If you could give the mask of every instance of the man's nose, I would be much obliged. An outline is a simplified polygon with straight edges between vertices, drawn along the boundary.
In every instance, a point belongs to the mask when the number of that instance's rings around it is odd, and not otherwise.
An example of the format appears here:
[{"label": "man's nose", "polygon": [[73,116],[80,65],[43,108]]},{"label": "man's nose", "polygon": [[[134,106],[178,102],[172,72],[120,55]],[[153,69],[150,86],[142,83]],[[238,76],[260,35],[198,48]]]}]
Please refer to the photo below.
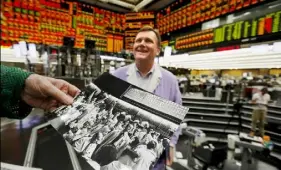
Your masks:
[{"label": "man's nose", "polygon": [[143,45],[145,45],[145,40],[142,40],[140,44]]}]

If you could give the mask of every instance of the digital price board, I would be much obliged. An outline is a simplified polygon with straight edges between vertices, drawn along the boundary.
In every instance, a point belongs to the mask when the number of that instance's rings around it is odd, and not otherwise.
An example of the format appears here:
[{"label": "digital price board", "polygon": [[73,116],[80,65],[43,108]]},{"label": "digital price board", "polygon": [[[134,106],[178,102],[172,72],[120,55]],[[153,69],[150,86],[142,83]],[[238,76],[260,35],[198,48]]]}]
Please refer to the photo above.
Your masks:
[{"label": "digital price board", "polygon": [[267,15],[263,17],[248,21],[241,21],[230,24],[225,25],[218,28],[214,30],[214,43],[218,43],[237,40],[266,35],[266,34],[270,34],[274,33],[281,32],[281,24],[280,19],[281,15],[281,11],[277,11],[279,12],[272,13]]},{"label": "digital price board", "polygon": [[176,49],[186,49],[191,48],[204,46],[209,45],[213,43],[213,29],[209,29],[207,30],[206,30],[189,34],[184,36],[178,37],[176,40]]}]

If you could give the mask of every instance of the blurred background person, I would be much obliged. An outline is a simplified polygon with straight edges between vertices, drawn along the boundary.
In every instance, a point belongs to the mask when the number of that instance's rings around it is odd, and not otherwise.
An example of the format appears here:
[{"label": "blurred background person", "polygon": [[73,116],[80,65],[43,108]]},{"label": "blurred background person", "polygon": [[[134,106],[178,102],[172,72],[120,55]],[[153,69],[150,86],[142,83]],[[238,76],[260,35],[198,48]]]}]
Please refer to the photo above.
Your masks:
[{"label": "blurred background person", "polygon": [[129,149],[127,149],[123,151],[121,155],[118,159],[119,160],[114,161],[111,163],[100,168],[102,169],[99,170],[134,170],[136,169],[132,168],[135,163],[135,161],[138,157],[138,155],[136,153]]},{"label": "blurred background person", "polygon": [[151,141],[146,145],[139,145],[135,150],[136,152],[139,156],[139,158],[135,165],[133,166],[133,170],[149,170],[150,168],[156,160],[157,156],[154,150],[155,150],[156,146],[156,142],[155,141]]},{"label": "blurred background person", "polygon": [[252,116],[252,130],[250,134],[252,136],[254,136],[256,131],[256,126],[258,122],[259,124],[259,131],[261,136],[263,137],[264,135],[264,127],[266,119],[267,111],[267,107],[268,103],[270,100],[270,96],[268,93],[268,92],[267,88],[263,88],[262,90],[255,93],[252,98],[252,102],[254,105]]}]

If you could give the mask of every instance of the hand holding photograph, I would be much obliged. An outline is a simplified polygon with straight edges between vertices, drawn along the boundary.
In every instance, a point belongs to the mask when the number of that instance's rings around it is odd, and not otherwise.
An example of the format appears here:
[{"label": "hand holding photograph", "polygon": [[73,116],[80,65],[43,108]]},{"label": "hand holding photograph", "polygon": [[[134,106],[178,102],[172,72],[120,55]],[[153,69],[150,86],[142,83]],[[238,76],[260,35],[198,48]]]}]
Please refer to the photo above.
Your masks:
[{"label": "hand holding photograph", "polygon": [[95,170],[148,170],[153,167],[165,149],[169,147],[169,142],[172,135],[178,128],[188,111],[188,108],[179,105],[161,98],[136,87],[109,74],[104,74],[85,88],[75,99],[73,105],[69,106],[62,106],[51,113],[55,116],[49,120],[52,125],[73,147],[77,154],[84,158]]}]

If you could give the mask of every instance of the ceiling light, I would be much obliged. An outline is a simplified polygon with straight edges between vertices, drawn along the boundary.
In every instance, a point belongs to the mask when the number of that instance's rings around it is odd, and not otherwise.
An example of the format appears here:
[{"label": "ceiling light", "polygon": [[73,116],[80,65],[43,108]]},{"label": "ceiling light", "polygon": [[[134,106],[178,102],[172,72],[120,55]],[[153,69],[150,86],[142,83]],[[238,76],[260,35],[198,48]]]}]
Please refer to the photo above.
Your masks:
[{"label": "ceiling light", "polygon": [[117,0],[99,0],[102,2],[107,1],[105,2],[109,2],[113,4],[114,4],[127,8],[134,9],[135,7],[136,6],[129,3],[123,2],[125,1]]},{"label": "ceiling light", "polygon": [[275,8],[281,5],[281,4],[275,4],[277,5],[272,5],[268,7],[270,9]]},{"label": "ceiling light", "polygon": [[[263,54],[253,52],[253,48],[258,48],[258,46],[254,46],[254,47],[246,49],[230,50],[232,51],[215,52],[200,54],[190,55],[186,54],[176,55],[170,57],[164,62],[160,64],[167,65],[180,64],[180,66],[192,69],[231,69],[254,68],[267,68],[271,67],[275,68],[277,67],[281,68],[281,51],[277,51],[269,50]],[[275,45],[277,50],[280,44],[276,43]],[[263,51],[266,51],[267,47],[263,46]]]},{"label": "ceiling light", "polygon": [[154,0],[142,0],[140,3],[135,6],[134,10],[137,12],[144,7],[153,1]]}]

